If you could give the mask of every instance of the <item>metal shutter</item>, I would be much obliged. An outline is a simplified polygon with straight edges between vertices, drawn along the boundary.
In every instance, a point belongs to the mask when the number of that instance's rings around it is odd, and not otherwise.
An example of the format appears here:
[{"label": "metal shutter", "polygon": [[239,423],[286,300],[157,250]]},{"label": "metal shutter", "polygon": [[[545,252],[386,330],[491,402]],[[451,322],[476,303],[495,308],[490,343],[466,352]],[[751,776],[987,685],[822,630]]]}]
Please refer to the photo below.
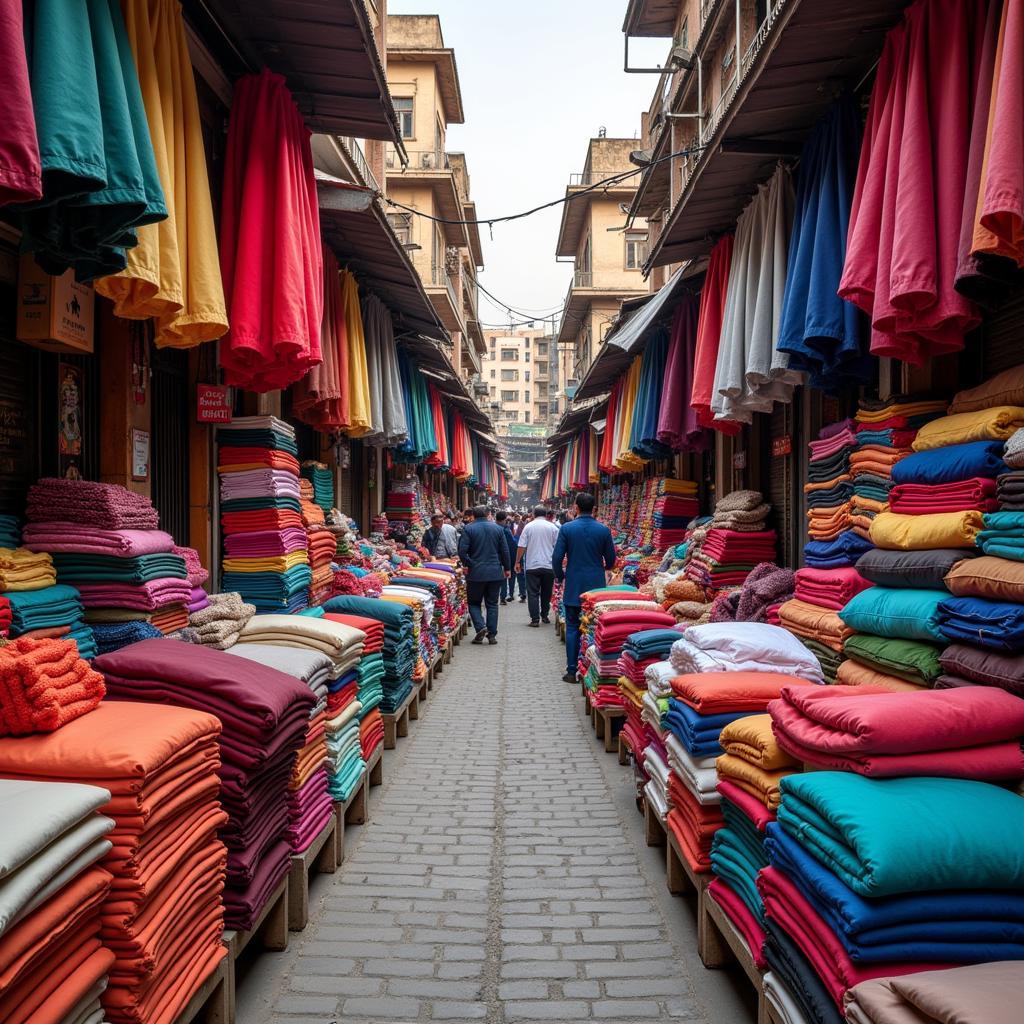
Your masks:
[{"label": "metal shutter", "polygon": [[[797,499],[797,478],[795,461],[800,451],[800,442],[797,436],[796,424],[799,420],[798,412],[793,405],[780,403],[775,406],[771,414],[764,463],[767,479],[764,489],[766,499],[772,506],[772,518],[777,534],[777,564],[784,566],[796,565],[794,558],[799,540],[796,531],[799,503]],[[773,455],[773,445],[787,437],[790,443],[790,453],[783,455]],[[794,402],[799,401],[798,397],[794,395]]]}]

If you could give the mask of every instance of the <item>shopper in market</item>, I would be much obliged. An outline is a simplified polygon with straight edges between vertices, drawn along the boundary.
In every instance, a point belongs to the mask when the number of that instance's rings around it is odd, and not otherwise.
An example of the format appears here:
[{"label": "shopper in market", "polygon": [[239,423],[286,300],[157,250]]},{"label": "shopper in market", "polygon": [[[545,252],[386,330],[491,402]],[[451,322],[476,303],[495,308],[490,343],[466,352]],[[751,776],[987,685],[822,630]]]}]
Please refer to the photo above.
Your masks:
[{"label": "shopper in market", "polygon": [[[513,517],[505,510],[500,510],[495,513],[495,522],[502,528],[508,550],[510,560],[513,566],[516,560],[517,543],[515,533],[513,529]],[[513,575],[502,581],[500,597],[500,604],[504,606],[514,599],[515,581],[515,576]]]},{"label": "shopper in market", "polygon": [[[459,541],[459,556],[467,570],[467,594],[470,615],[476,634],[472,643],[481,645],[486,637],[489,644],[495,645],[498,625],[499,600],[503,583],[511,576],[512,562],[504,529],[497,523],[488,521],[488,509],[481,505],[472,510],[473,521],[466,526]],[[486,606],[486,620],[483,610]]]},{"label": "shopper in market", "polygon": [[532,519],[524,525],[518,539],[515,572],[525,574],[530,619],[529,626],[536,628],[542,623],[549,624],[549,613],[554,581],[554,572],[552,568],[552,558],[559,531],[553,520],[553,510],[539,504],[534,510]]},{"label": "shopper in market", "polygon": [[563,602],[565,607],[567,668],[563,681],[576,682],[580,642],[581,594],[589,590],[604,587],[607,582],[607,572],[614,568],[616,555],[611,531],[592,516],[595,503],[593,495],[585,492],[578,495],[575,502],[577,516],[562,526],[554,546],[552,565],[555,580],[564,582]]},{"label": "shopper in market", "polygon": [[445,523],[444,518],[441,514],[437,513],[431,516],[431,526],[423,533],[422,544],[433,558],[453,558],[458,556],[458,535],[453,526]]}]

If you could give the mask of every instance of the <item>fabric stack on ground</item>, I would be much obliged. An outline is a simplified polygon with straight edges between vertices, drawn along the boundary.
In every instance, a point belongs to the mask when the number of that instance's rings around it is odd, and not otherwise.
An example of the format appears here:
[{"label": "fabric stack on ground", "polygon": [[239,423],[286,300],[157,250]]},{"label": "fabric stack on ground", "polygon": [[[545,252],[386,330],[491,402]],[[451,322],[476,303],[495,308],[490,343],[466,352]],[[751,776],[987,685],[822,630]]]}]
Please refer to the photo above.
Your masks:
[{"label": "fabric stack on ground", "polygon": [[228,649],[237,642],[241,631],[256,612],[255,606],[245,603],[237,592],[209,595],[208,606],[190,615],[188,627],[181,632],[181,640],[220,650]]},{"label": "fabric stack on ground", "polygon": [[77,590],[70,586],[58,584],[41,590],[12,592],[4,595],[9,606],[10,621],[8,632],[9,638],[48,639],[61,638],[75,641],[81,658],[91,659],[96,656],[96,644],[92,631],[85,621],[81,599]]},{"label": "fabric stack on ground", "polygon": [[116,958],[101,939],[101,912],[110,890],[111,876],[96,864],[113,848],[107,836],[116,822],[96,812],[111,800],[108,790],[92,785],[0,779],[0,812],[6,822],[18,825],[6,828],[0,842],[0,1006],[0,1018],[9,1024],[44,1024],[51,1021],[105,1020],[98,996],[107,988],[107,975]]},{"label": "fabric stack on ground", "polygon": [[[100,996],[104,1014],[96,1019],[117,1024],[140,1024],[175,1020],[227,952],[221,940],[224,924],[223,892],[226,852],[216,833],[228,820],[218,804],[219,723],[213,716],[182,708],[105,700],[93,711],[46,735],[0,739],[0,777],[58,783],[72,780],[103,788],[111,795],[98,810],[116,823],[105,837],[106,827],[76,848],[83,851],[82,865],[97,857],[112,884],[101,905],[101,942],[116,958],[107,972],[109,984]],[[54,935],[70,924],[72,908],[61,902]],[[162,647],[183,647],[169,640],[147,641]],[[78,1019],[56,1015],[55,1020]]]},{"label": "fabric stack on ground", "polygon": [[760,562],[775,562],[775,531],[765,529],[771,509],[758,491],[735,491],[719,500],[711,520],[694,530],[690,538],[685,569],[686,575],[710,593],[742,585],[750,571]]},{"label": "fabric stack on ground", "polygon": [[97,659],[97,669],[106,677],[109,696],[115,699],[153,702],[209,712],[221,721],[221,803],[230,818],[221,835],[228,849],[225,918],[227,927],[248,930],[288,870],[291,850],[287,837],[289,825],[288,787],[298,751],[303,747],[314,697],[309,688],[293,677],[255,663],[240,674],[238,661],[224,653],[170,640],[148,640]]},{"label": "fabric stack on ground", "polygon": [[[1024,803],[1016,794],[986,783],[945,778],[868,779],[854,773],[824,771],[788,776],[780,782],[782,796],[777,822],[768,824],[765,845],[770,865],[759,873],[758,888],[765,905],[766,931],[765,955],[774,978],[805,1021],[842,1022],[844,999],[852,988],[875,979],[902,977],[943,965],[1024,959],[1024,854],[1018,841],[1024,827]],[[901,695],[883,695],[881,701],[899,700]]]},{"label": "fabric stack on ground", "polygon": [[384,625],[381,621],[361,616],[338,613],[326,613],[324,618],[347,626],[360,631],[364,634],[363,649],[356,673],[356,699],[359,705],[358,716],[361,753],[363,762],[367,762],[384,740],[384,727],[380,709],[384,694],[383,682],[386,672],[383,651],[385,639]]},{"label": "fabric stack on ground", "polygon": [[289,647],[241,642],[226,651],[294,677],[309,687],[316,701],[311,711],[304,744],[297,757],[288,786],[289,829],[288,837],[293,853],[301,853],[311,845],[329,821],[333,813],[333,805],[328,789],[326,735],[328,684],[332,669],[332,660],[326,654]]},{"label": "fabric stack on ground", "polygon": [[334,506],[334,482],[332,470],[325,464],[315,461],[304,461],[301,465],[300,471],[303,478],[307,479],[313,484],[313,499],[323,512],[325,517],[330,513]]},{"label": "fabric stack on ground", "polygon": [[300,514],[299,468],[294,428],[272,416],[242,417],[218,428],[217,435],[221,499],[221,525],[224,536],[223,589],[237,592],[260,612],[295,612],[307,606],[311,579],[307,538]]}]

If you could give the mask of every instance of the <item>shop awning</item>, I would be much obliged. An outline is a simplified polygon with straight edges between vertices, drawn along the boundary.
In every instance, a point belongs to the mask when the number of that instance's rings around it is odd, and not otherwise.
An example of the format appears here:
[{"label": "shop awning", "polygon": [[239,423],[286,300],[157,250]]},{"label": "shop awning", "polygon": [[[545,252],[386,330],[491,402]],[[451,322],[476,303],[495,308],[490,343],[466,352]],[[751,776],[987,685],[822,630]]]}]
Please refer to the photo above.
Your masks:
[{"label": "shop awning", "polygon": [[573,407],[563,415],[554,433],[548,438],[547,445],[550,450],[556,451],[585,425],[603,421],[604,415],[610,395],[606,393],[595,398],[580,402],[574,402]]},{"label": "shop awning", "polygon": [[812,127],[835,99],[835,89],[844,84],[855,85],[869,70],[880,51],[885,34],[899,18],[906,2],[887,0],[773,0],[768,19],[742,57],[740,84],[732,101],[721,105],[701,126],[701,142],[705,147],[652,251],[645,270],[708,254],[719,236],[732,229],[758,184],[769,178],[780,156],[795,155]]},{"label": "shop awning", "polygon": [[649,338],[674,311],[674,299],[682,290],[691,273],[689,265],[678,268],[669,281],[655,294],[640,301],[629,300],[623,304],[619,322],[608,335],[596,358],[587,371],[574,397],[577,402],[607,392],[615,381],[621,376]]},{"label": "shop awning", "polygon": [[381,203],[372,190],[333,178],[318,170],[317,177],[322,236],[343,266],[351,270],[361,285],[377,295],[389,308],[394,318],[396,331],[404,330],[447,341],[448,334],[441,324],[406,251],[402,247],[388,222]]},{"label": "shop awning", "polygon": [[265,67],[283,75],[311,131],[391,142],[404,154],[398,121],[387,85],[386,75],[364,0],[260,0],[257,4],[243,0],[183,0],[184,15],[232,79]]}]

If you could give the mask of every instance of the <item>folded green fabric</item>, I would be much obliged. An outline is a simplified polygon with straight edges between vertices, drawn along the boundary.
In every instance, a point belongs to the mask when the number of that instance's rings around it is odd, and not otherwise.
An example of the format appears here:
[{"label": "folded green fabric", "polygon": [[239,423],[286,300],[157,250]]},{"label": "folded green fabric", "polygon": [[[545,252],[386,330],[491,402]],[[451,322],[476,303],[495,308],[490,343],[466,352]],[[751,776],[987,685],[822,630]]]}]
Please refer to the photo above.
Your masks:
[{"label": "folded green fabric", "polygon": [[808,851],[861,896],[878,897],[911,892],[956,889],[1024,889],[1024,801],[1016,793],[991,784],[953,779],[914,777],[878,780],[846,772],[813,772],[783,777],[778,823]]},{"label": "folded green fabric", "polygon": [[844,653],[858,662],[885,674],[894,676],[913,683],[929,685],[943,672],[938,659],[942,649],[926,642],[876,636],[868,634],[856,634],[847,638],[844,643]]},{"label": "folded green fabric", "polygon": [[171,578],[186,579],[188,575],[184,559],[172,553],[150,554],[127,558],[90,554],[55,553],[52,557],[59,581],[68,583],[109,581],[132,583],[142,583],[158,579]]}]

